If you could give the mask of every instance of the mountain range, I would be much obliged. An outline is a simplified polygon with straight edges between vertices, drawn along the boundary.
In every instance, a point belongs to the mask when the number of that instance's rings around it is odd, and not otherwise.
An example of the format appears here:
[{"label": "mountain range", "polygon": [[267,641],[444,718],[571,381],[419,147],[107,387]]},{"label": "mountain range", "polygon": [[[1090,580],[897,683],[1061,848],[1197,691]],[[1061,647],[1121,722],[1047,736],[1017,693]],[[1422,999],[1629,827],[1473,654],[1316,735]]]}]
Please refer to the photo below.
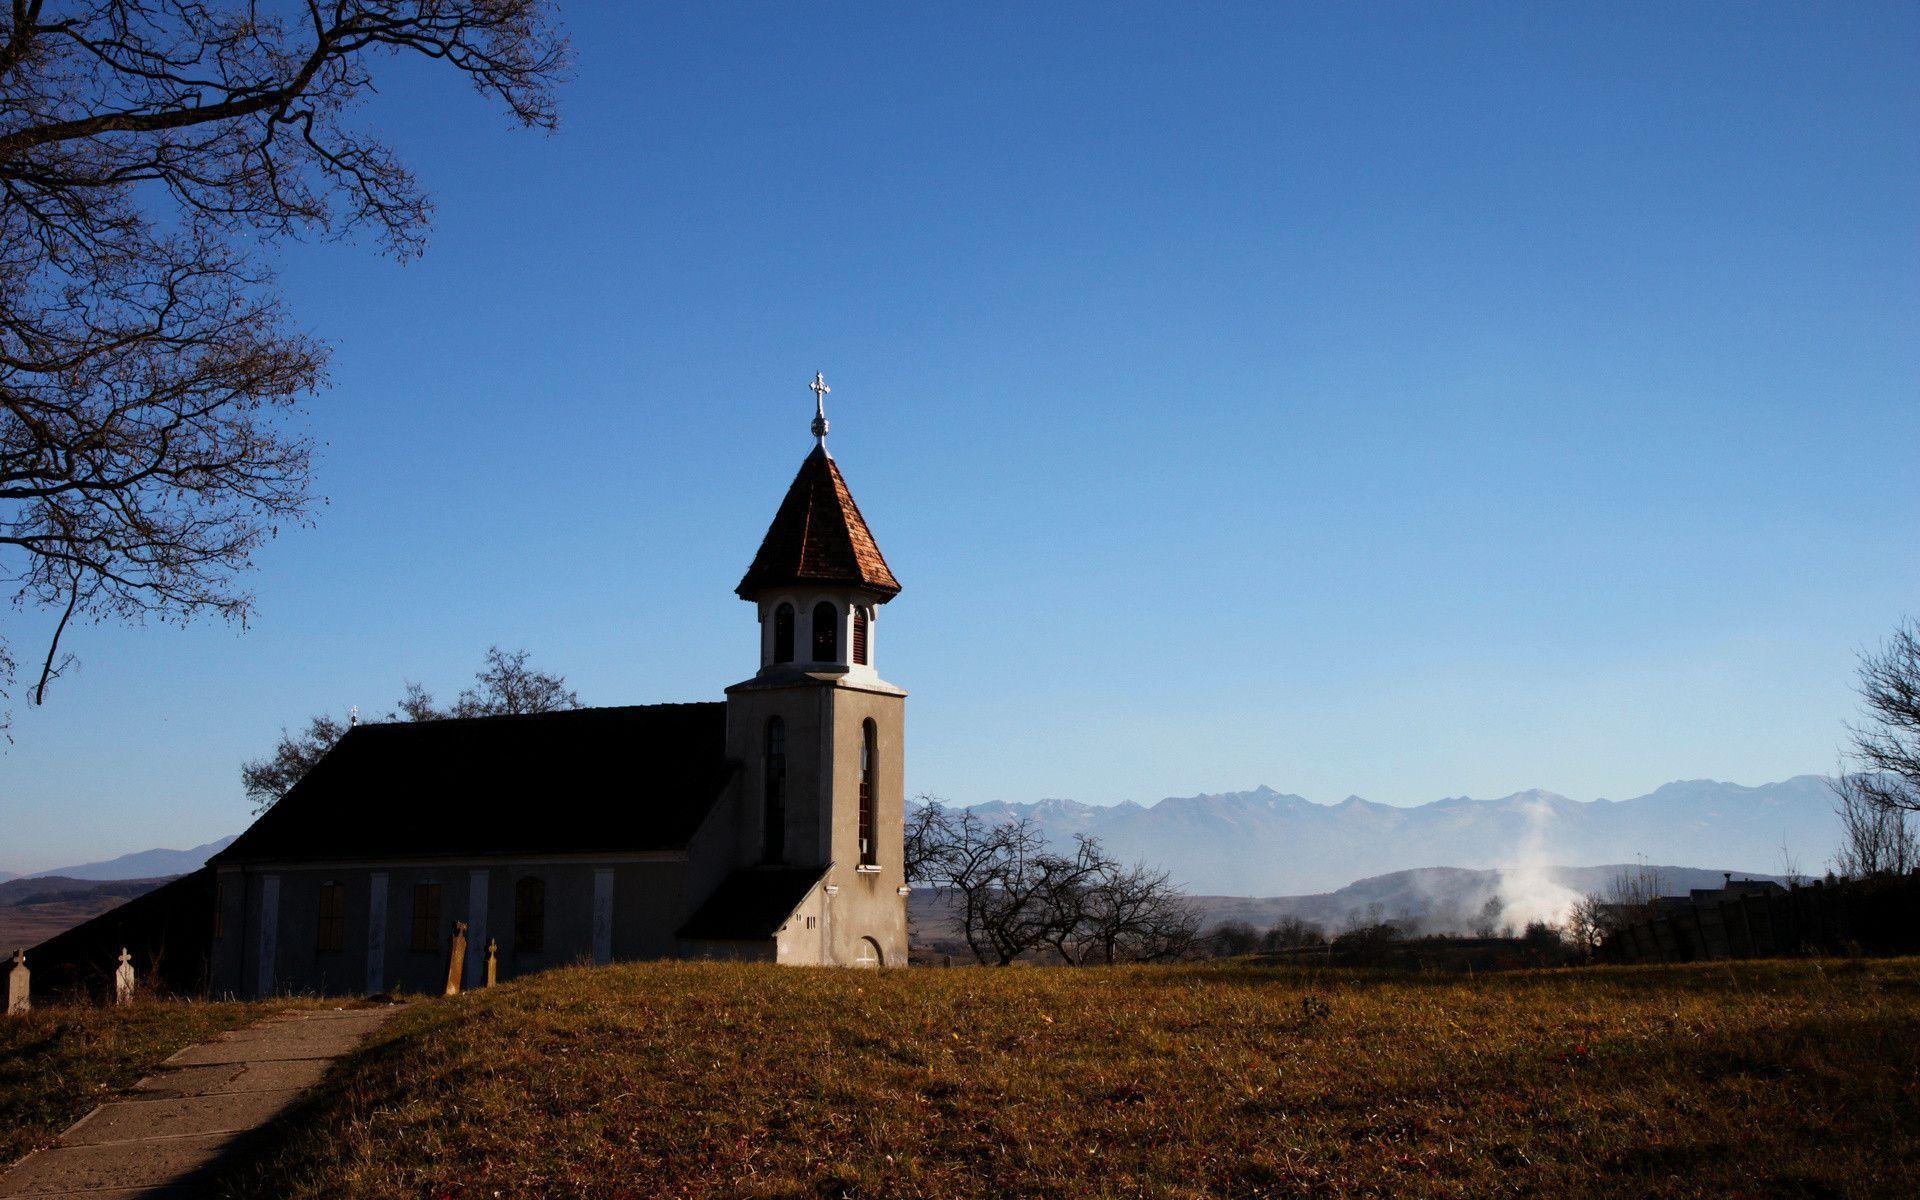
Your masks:
[{"label": "mountain range", "polygon": [[149,879],[179,875],[198,869],[213,855],[234,841],[236,834],[188,849],[153,849],[126,854],[108,860],[49,869],[20,876],[0,872],[0,882],[15,878],[36,879],[56,876],[78,880],[101,881]]},{"label": "mountain range", "polygon": [[1193,893],[1213,895],[1278,896],[1331,891],[1366,877],[1425,867],[1506,868],[1509,875],[1567,864],[1579,866],[1640,861],[1706,864],[1743,873],[1784,871],[1783,845],[1799,870],[1818,874],[1835,850],[1840,832],[1825,778],[1809,774],[1756,787],[1706,780],[1673,782],[1634,799],[1581,801],[1538,789],[1484,801],[1460,796],[1402,808],[1354,797],[1325,805],[1263,786],[1250,791],[1167,798],[1150,805],[1127,802],[1108,807],[1055,799],[1024,803],[990,802],[972,808],[990,819],[1030,818],[1057,845],[1089,833],[1122,859],[1162,866]]},{"label": "mountain range", "polygon": [[[1287,897],[1330,892],[1366,878],[1427,867],[1505,868],[1510,887],[1549,868],[1642,861],[1698,864],[1745,873],[1782,873],[1784,845],[1800,870],[1817,874],[1832,855],[1840,835],[1825,778],[1809,774],[1754,787],[1708,780],[1673,782],[1634,799],[1581,801],[1538,789],[1484,801],[1460,796],[1403,808],[1352,797],[1327,805],[1262,786],[1249,791],[1166,798],[1147,806],[1132,801],[1106,807],[1057,798],[1026,803],[988,802],[972,809],[991,819],[1032,818],[1050,840],[1064,845],[1080,832],[1098,837],[1115,855],[1164,867],[1191,892],[1203,895]],[[195,869],[234,839],[228,837],[186,850],[156,849],[31,874],[90,880],[123,880],[177,875]]]}]

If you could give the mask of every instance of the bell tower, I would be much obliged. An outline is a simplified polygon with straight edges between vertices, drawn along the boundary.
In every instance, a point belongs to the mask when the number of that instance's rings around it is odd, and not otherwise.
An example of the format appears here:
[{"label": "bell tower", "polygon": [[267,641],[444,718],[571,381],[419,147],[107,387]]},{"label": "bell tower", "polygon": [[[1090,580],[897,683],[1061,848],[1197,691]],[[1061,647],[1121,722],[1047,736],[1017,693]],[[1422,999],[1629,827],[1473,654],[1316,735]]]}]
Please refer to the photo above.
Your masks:
[{"label": "bell tower", "polygon": [[729,754],[741,764],[738,860],[744,865],[822,869],[826,913],[821,956],[829,962],[904,964],[906,957],[904,851],[904,691],[881,678],[878,667],[878,613],[900,590],[826,444],[825,378],[815,375],[814,449],[803,461],[736,593],[755,606],[759,632],[757,673],[727,690]]}]

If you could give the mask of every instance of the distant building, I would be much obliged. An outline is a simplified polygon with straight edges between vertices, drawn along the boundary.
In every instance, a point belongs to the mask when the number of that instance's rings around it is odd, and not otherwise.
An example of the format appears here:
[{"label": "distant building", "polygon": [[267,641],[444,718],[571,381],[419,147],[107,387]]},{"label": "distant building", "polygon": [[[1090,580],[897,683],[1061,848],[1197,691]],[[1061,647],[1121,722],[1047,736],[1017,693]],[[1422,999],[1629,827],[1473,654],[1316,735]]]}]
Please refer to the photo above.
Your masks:
[{"label": "distant building", "polygon": [[1703,905],[1716,904],[1722,901],[1738,900],[1747,896],[1765,896],[1781,893],[1787,890],[1772,880],[1733,879],[1732,873],[1723,873],[1723,886],[1717,889],[1707,888],[1692,888],[1686,896],[1664,896],[1653,899],[1655,915],[1668,916],[1675,912]]},{"label": "distant building", "polygon": [[815,445],[786,494],[736,594],[756,607],[759,668],[718,702],[586,709],[530,715],[359,725],[210,865],[216,881],[211,983],[220,993],[438,991],[447,978],[453,923],[467,924],[465,983],[483,980],[488,941],[497,942],[500,977],[576,961],[701,957],[865,966],[905,964],[907,943],[903,840],[903,693],[875,670],[878,609],[901,591],[825,443],[824,405],[816,405]]}]

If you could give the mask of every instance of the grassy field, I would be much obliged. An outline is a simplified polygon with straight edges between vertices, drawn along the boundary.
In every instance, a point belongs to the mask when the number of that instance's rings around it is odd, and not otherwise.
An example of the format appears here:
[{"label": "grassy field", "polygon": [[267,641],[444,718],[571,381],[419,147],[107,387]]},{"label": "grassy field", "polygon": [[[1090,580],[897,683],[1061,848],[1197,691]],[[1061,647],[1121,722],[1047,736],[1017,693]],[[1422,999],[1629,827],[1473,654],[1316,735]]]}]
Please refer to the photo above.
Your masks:
[{"label": "grassy field", "polygon": [[284,1139],[233,1183],[230,1195],[258,1197],[1341,1196],[1910,1196],[1920,1161],[1920,961],[1900,960],[1613,968],[1460,978],[1229,967],[861,972],[683,964],[564,970],[405,1012],[315,1094]]},{"label": "grassy field", "polygon": [[40,1005],[22,1017],[0,1017],[0,1168],[53,1140],[59,1132],[112,1093],[129,1086],[180,1048],[259,1018],[283,1005],[191,1002],[165,999],[145,999],[119,1008],[78,1005]]}]

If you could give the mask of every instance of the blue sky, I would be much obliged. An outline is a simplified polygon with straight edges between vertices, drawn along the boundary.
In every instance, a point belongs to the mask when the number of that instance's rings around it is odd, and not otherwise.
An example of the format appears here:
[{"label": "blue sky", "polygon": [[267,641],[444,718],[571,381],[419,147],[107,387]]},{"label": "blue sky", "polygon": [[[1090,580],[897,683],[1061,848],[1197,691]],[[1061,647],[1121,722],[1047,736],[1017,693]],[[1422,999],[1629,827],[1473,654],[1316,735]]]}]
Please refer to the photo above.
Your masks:
[{"label": "blue sky", "polygon": [[[297,245],[282,254],[282,284],[301,322],[336,345],[332,386],[309,405],[326,507],[262,554],[251,626],[80,630],[81,667],[41,710],[16,705],[15,744],[0,757],[0,866],[21,870],[222,836],[247,823],[236,767],[316,709],[383,711],[410,678],[452,694],[493,644],[527,647],[595,704],[710,699],[755,666],[752,611],[730,595],[808,442],[813,371],[831,381],[832,445],[905,590],[880,623],[881,670],[910,691],[908,787],[967,802],[1062,795],[1100,803],[1267,784],[1330,802],[1352,792],[1392,804],[1543,786],[1581,798],[1634,796],[1676,777],[1761,782],[1832,766],[1856,653],[1920,606],[1920,10],[1910,5],[566,6],[579,62],[556,136],[521,133],[440,72],[390,63],[372,111],[438,201],[428,254],[402,267],[361,246]],[[24,660],[41,630],[31,614],[7,617]]]}]

